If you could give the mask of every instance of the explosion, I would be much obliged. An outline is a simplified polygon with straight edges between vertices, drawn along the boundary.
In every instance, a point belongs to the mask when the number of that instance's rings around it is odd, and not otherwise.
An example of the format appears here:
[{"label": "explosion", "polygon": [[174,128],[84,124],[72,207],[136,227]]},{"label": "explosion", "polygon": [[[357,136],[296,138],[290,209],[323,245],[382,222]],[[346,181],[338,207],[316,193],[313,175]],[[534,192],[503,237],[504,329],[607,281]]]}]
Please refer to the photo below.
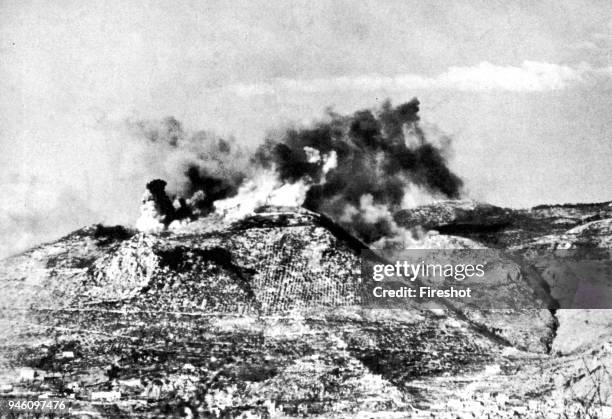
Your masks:
[{"label": "explosion", "polygon": [[[154,198],[155,204],[142,204],[158,208],[166,207],[164,214],[151,215],[152,211],[143,207],[143,216],[158,220],[157,226],[167,225],[174,219],[192,218],[215,211],[229,218],[243,217],[263,205],[300,206],[327,215],[368,243],[380,243],[400,236],[405,238],[408,233],[394,223],[392,216],[396,211],[438,199],[459,198],[463,182],[446,166],[445,146],[436,146],[428,141],[419,123],[419,102],[416,98],[394,108],[388,100],[377,110],[362,110],[347,116],[328,111],[326,119],[308,127],[288,129],[281,134],[267,138],[248,159],[234,151],[231,142],[216,138],[211,148],[210,136],[186,135],[177,121],[168,118],[164,129],[149,130],[147,137],[154,142],[163,139],[170,148],[186,150],[181,180],[176,182],[181,195],[191,197],[188,201],[177,199],[171,211],[168,206],[170,198]],[[158,196],[148,184],[150,194]],[[148,226],[146,222],[139,220],[141,226]],[[208,148],[200,143],[208,140]]]},{"label": "explosion", "polygon": [[143,195],[141,209],[141,215],[136,223],[136,228],[141,231],[146,232],[150,232],[161,231],[167,227],[174,218],[175,212],[173,205],[165,192],[165,187],[167,183],[163,180],[159,179],[155,179],[146,185],[147,189]]}]

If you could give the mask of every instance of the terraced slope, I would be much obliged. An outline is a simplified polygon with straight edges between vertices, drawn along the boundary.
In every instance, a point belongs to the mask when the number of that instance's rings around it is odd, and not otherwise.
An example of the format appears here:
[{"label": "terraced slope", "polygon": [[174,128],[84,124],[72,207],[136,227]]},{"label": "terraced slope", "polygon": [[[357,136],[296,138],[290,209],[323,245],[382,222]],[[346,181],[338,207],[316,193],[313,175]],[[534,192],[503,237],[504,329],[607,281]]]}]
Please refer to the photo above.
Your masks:
[{"label": "terraced slope", "polygon": [[189,414],[203,417],[251,415],[258,417],[308,415],[351,417],[360,414],[381,417],[459,413],[510,416],[516,413],[537,416],[550,411],[602,409],[601,403],[583,404],[592,393],[594,376],[608,389],[604,371],[611,359],[609,346],[591,345],[586,374],[574,355],[560,358],[518,350],[505,339],[451,311],[393,310],[367,310],[360,306],[358,257],[362,244],[321,216],[304,211],[269,210],[231,225],[211,216],[174,231],[145,236],[123,228],[88,227],[58,241],[3,261],[0,267],[0,387],[3,397],[48,395],[74,398],[74,413],[96,416],[135,415],[146,417]]}]

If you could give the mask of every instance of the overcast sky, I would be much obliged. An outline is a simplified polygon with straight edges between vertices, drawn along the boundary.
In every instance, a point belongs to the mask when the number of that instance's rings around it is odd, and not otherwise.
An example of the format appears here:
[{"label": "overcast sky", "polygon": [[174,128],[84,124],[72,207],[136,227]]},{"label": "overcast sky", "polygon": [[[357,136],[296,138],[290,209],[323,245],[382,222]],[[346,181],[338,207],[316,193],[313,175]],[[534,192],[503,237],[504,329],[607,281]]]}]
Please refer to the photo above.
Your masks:
[{"label": "overcast sky", "polygon": [[58,188],[94,181],[98,172],[115,170],[112,159],[100,157],[108,140],[96,124],[100,121],[175,116],[190,128],[233,134],[245,144],[259,141],[267,129],[291,121],[304,122],[321,115],[328,105],[344,112],[375,106],[389,96],[396,104],[417,95],[422,103],[422,119],[454,138],[452,168],[466,180],[468,194],[473,198],[507,206],[522,207],[542,203],[612,200],[611,86],[612,5],[610,1],[330,1],[97,1],[0,1],[0,7],[0,148],[0,180],[5,184],[36,178]]}]

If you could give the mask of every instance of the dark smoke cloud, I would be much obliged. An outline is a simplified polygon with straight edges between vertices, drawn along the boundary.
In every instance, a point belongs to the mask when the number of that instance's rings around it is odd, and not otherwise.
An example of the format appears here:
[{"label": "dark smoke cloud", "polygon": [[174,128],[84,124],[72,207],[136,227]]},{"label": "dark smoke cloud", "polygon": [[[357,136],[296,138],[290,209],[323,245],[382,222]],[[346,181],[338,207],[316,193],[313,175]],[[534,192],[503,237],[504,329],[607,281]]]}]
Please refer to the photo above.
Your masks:
[{"label": "dark smoke cloud", "polygon": [[[210,213],[217,201],[236,195],[239,189],[264,169],[274,170],[280,180],[279,185],[300,182],[309,187],[303,206],[328,215],[368,242],[396,235],[398,227],[393,225],[392,213],[402,205],[407,185],[416,185],[430,197],[458,197],[462,183],[446,166],[445,157],[448,150],[443,142],[435,146],[426,139],[418,118],[418,100],[394,107],[388,102],[376,110],[362,110],[348,116],[329,111],[322,121],[309,126],[278,131],[258,146],[239,144],[231,137],[223,138],[209,131],[189,131],[175,118],[139,121],[86,120],[79,135],[85,145],[78,149],[81,160],[77,163],[62,162],[52,174],[47,170],[33,181],[25,177],[0,179],[9,199],[0,206],[0,236],[6,239],[0,249],[0,258],[90,223],[133,224],[138,217],[142,187],[148,181],[159,178],[167,182],[165,190],[175,210],[171,217],[163,220],[165,224],[175,219],[192,218]],[[337,166],[326,172],[325,158],[312,159],[312,149],[322,157],[336,154]],[[71,179],[71,184],[60,190],[56,184],[58,178]],[[438,134],[431,137],[440,143]],[[172,212],[166,200],[167,212]]]},{"label": "dark smoke cloud", "polygon": [[[312,183],[303,205],[310,210],[324,213],[343,224],[368,242],[374,242],[382,237],[392,235],[394,227],[390,218],[384,216],[370,217],[357,210],[364,205],[364,196],[368,195],[367,204],[390,213],[400,208],[408,186],[412,184],[424,189],[432,195],[450,198],[459,198],[463,182],[447,166],[443,150],[427,142],[423,131],[419,125],[419,101],[415,98],[409,102],[395,107],[387,100],[378,111],[362,110],[348,116],[343,116],[332,112],[328,112],[328,120],[307,128],[289,129],[277,140],[268,139],[256,152],[253,161],[264,167],[275,168],[281,180],[287,183],[293,183],[308,178]],[[308,148],[315,149],[322,155],[336,154],[337,166],[325,174],[323,161],[312,161],[307,154]]]},{"label": "dark smoke cloud", "polygon": [[182,197],[173,205],[178,209],[171,219],[178,219],[209,214],[213,209],[216,201],[235,196],[246,180],[250,180],[264,169],[276,171],[280,185],[300,183],[309,186],[302,206],[311,210],[326,214],[370,244],[384,238],[394,238],[403,233],[393,221],[393,213],[405,206],[405,198],[412,193],[414,187],[429,197],[459,198],[463,182],[447,167],[445,155],[449,145],[446,138],[438,146],[428,141],[419,121],[419,101],[415,99],[395,107],[387,100],[379,109],[358,111],[350,115],[342,115],[329,110],[325,119],[306,127],[286,129],[267,139],[252,153],[244,153],[232,139],[224,139],[204,131],[189,133],[185,131],[180,122],[171,117],[156,122],[142,121],[135,124],[141,136],[148,142],[177,157],[166,162],[166,170],[170,173],[169,192]]},{"label": "dark smoke cloud", "polygon": [[[185,174],[189,180],[189,192],[198,198],[194,200],[194,207],[202,213],[210,213],[214,208],[214,202],[218,200],[227,198],[236,195],[238,188],[245,176],[242,172],[234,173],[229,174],[229,178],[220,178],[210,174],[205,168],[200,168],[194,165],[188,168]],[[197,192],[203,193],[196,195]]]},{"label": "dark smoke cloud", "polygon": [[[193,212],[187,211],[174,215],[178,219],[193,215],[206,215],[214,209],[213,203],[218,200],[233,196],[237,193],[238,188],[249,172],[251,166],[248,155],[238,146],[233,138],[225,139],[205,131],[199,131],[192,133],[186,132],[180,122],[172,117],[168,117],[161,121],[140,121],[133,125],[147,141],[165,149],[168,154],[175,155],[174,159],[166,162],[170,167],[166,168],[169,175],[174,195],[182,197],[191,197],[190,205]],[[184,198],[178,198],[183,200],[180,206],[184,208]]]},{"label": "dark smoke cloud", "polygon": [[[419,101],[414,99],[395,108],[388,100],[377,110],[361,110],[349,115],[342,115],[328,110],[326,119],[307,127],[291,128],[264,141],[251,156],[239,148],[232,139],[224,139],[204,131],[187,133],[179,121],[171,117],[156,122],[142,121],[135,124],[140,134],[148,142],[162,148],[177,158],[167,160],[173,164],[166,171],[171,174],[170,192],[188,199],[179,200],[178,210],[173,219],[205,215],[213,211],[215,202],[236,195],[241,185],[262,169],[275,170],[281,184],[305,183],[309,186],[303,206],[317,212],[324,213],[343,225],[368,243],[398,235],[398,229],[391,215],[403,206],[412,185],[434,197],[456,198],[460,196],[462,182],[447,166],[445,156],[448,143],[437,146],[428,141],[419,123]],[[336,164],[326,165],[333,155]]]},{"label": "dark smoke cloud", "polygon": [[166,182],[160,179],[155,179],[145,185],[148,191],[147,200],[153,201],[157,213],[161,217],[160,221],[167,226],[176,218],[176,211],[171,201],[165,191]]}]

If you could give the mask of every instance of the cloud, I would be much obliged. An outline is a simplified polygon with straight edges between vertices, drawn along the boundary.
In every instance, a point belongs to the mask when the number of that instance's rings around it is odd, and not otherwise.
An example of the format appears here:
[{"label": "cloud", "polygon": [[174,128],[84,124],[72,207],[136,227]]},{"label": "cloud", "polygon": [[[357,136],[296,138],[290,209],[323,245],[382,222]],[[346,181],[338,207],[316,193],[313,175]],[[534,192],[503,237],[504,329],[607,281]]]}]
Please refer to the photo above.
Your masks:
[{"label": "cloud", "polygon": [[346,90],[361,91],[374,91],[381,90],[396,91],[422,89],[443,89],[465,91],[480,91],[493,90],[519,92],[534,92],[564,89],[572,84],[581,82],[584,73],[594,71],[587,67],[577,68],[555,64],[531,61],[524,61],[521,66],[500,66],[485,61],[475,66],[464,67],[450,66],[447,71],[434,77],[429,77],[417,74],[403,74],[390,77],[377,75],[348,76],[331,78],[299,79],[278,78],[269,83],[235,84],[227,88],[230,92],[243,97],[263,95],[272,95],[280,92],[303,93],[321,93]]},{"label": "cloud", "polygon": [[567,66],[539,62],[525,61],[521,67],[509,66],[497,66],[487,62],[482,63],[474,67],[452,67],[445,73],[435,79],[435,84],[442,88],[465,90],[495,90],[518,91],[536,91],[557,90],[565,88],[570,82],[580,81],[580,72]]}]

